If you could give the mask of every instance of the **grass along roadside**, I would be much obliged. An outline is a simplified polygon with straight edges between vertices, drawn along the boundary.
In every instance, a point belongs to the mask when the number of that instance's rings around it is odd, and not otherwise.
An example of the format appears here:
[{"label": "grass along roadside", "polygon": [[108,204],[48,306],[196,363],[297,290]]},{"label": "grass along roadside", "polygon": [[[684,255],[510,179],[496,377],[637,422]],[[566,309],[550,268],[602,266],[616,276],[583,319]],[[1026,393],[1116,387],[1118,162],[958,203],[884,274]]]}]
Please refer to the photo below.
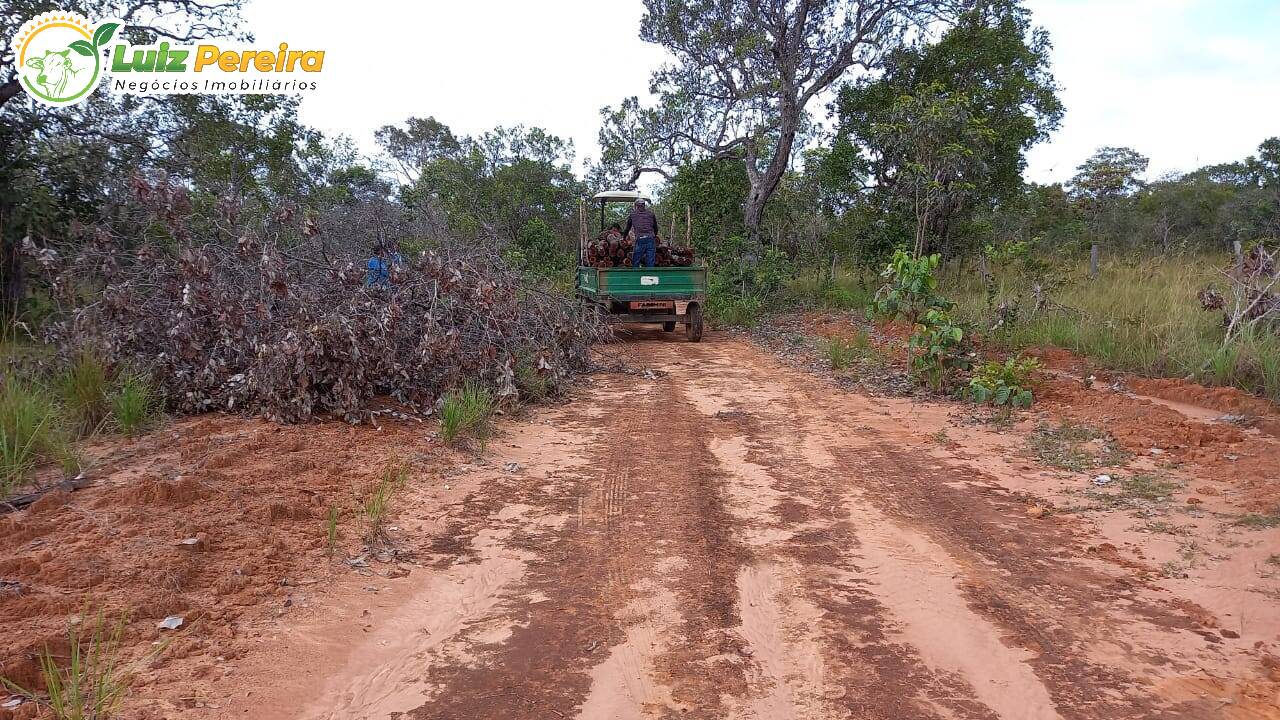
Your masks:
[{"label": "grass along roadside", "polygon": [[77,356],[61,371],[40,376],[30,376],[17,372],[8,373],[0,387],[0,499],[6,498],[27,482],[40,465],[57,463],[68,477],[81,470],[81,458],[76,449],[76,441],[110,428],[132,435],[147,429],[159,415],[159,397],[141,374],[120,373],[113,376],[95,356],[84,353]]},{"label": "grass along roadside", "polygon": [[494,408],[494,399],[491,392],[477,383],[468,380],[461,387],[453,389],[443,396],[440,407],[440,437],[447,444],[453,444],[466,435],[482,440],[487,434],[489,421]]},{"label": "grass along roadside", "polygon": [[[957,302],[958,315],[984,331],[987,344],[1013,351],[1035,346],[1053,346],[1076,352],[1103,367],[1155,377],[1189,377],[1204,384],[1235,387],[1280,401],[1280,335],[1255,334],[1223,348],[1221,314],[1201,310],[1196,293],[1215,282],[1221,285],[1220,269],[1226,265],[1225,258],[1176,256],[1164,258],[1143,258],[1104,264],[1097,279],[1087,279],[1085,267],[1066,267],[1053,272],[1065,282],[1047,295],[1057,307],[1033,314],[1030,281],[1014,272],[993,269],[994,293],[990,293],[980,273],[952,264],[939,275],[942,291]],[[996,307],[1016,308],[1016,315],[998,329],[990,332]]]},{"label": "grass along roadside", "polygon": [[122,642],[127,620],[123,616],[115,621],[109,621],[99,612],[87,625],[87,631],[77,623],[70,624],[67,633],[67,650],[64,657],[47,647],[39,654],[40,678],[45,689],[43,693],[19,686],[5,678],[0,678],[0,685],[42,707],[45,712],[38,717],[49,717],[55,720],[111,720],[120,716],[123,703],[141,667],[155,659],[168,645],[168,641],[158,643],[139,659],[132,662],[126,660]]},{"label": "grass along roadside", "polygon": [[[388,539],[386,528],[386,520],[390,509],[393,496],[407,484],[409,467],[401,462],[386,467],[377,479],[365,489],[359,501],[359,510],[362,528],[362,535],[366,544],[371,545],[385,544]],[[337,537],[336,512],[331,507],[327,529],[328,538],[331,548]]]}]

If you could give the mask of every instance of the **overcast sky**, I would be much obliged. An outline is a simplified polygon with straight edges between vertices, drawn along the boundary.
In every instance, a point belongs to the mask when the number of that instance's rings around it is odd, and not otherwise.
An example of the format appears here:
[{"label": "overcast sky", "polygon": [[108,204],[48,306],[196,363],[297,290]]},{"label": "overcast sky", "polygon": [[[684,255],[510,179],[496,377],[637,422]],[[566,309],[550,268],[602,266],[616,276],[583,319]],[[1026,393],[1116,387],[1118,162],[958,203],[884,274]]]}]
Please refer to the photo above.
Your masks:
[{"label": "overcast sky", "polygon": [[[476,134],[497,125],[536,125],[574,141],[578,158],[597,155],[598,110],[629,95],[647,96],[649,73],[667,57],[662,49],[639,41],[637,31],[643,8],[638,0],[462,1],[312,0],[304,4],[282,0],[250,0],[245,19],[260,44],[327,50],[321,90],[303,101],[302,118],[327,133],[351,135],[364,149],[374,150],[373,130],[412,115],[436,117],[461,134]],[[1028,179],[1045,182],[1067,180],[1077,165],[1101,145],[1127,145],[1152,158],[1150,176],[1246,157],[1266,137],[1280,134],[1280,0],[1029,0],[1035,23],[1048,28],[1054,45],[1053,66],[1067,111],[1060,130],[1029,154]]]}]

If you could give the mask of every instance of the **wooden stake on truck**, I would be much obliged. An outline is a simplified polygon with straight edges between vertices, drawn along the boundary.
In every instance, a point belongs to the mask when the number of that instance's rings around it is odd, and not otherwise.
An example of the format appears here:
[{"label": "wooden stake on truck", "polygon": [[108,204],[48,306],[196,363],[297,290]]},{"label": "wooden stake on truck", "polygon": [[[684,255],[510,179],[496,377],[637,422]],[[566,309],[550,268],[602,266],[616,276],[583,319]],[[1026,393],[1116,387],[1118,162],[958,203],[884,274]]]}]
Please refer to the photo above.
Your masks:
[{"label": "wooden stake on truck", "polygon": [[[689,341],[699,342],[703,334],[703,309],[706,297],[706,268],[700,265],[657,267],[597,267],[586,264],[584,243],[580,243],[578,268],[575,287],[578,297],[600,308],[610,323],[659,323],[666,332],[674,331],[678,323],[684,324]],[[637,199],[652,201],[641,192],[620,190],[597,193],[592,199],[600,207],[600,231],[607,227],[606,208],[609,203],[633,204]]]}]

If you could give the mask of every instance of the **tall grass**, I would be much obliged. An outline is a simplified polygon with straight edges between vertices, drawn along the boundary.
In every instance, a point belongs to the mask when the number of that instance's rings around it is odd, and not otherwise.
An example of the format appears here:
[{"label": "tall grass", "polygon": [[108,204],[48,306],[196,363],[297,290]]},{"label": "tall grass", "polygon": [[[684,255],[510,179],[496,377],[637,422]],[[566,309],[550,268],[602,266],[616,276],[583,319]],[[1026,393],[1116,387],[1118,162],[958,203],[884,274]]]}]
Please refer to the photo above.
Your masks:
[{"label": "tall grass", "polygon": [[65,421],[54,398],[38,384],[16,377],[9,377],[0,388],[0,498],[9,496],[41,461],[70,461],[74,456],[64,429]]},{"label": "tall grass", "polygon": [[790,301],[810,306],[843,309],[862,309],[871,303],[877,286],[875,278],[868,273],[855,269],[838,267],[833,270],[829,268],[819,268],[813,271],[798,273],[784,283],[784,296]]},{"label": "tall grass", "polygon": [[440,407],[441,437],[446,443],[453,443],[465,434],[483,438],[495,402],[490,391],[478,384],[468,380],[462,387],[451,390],[444,396]]},{"label": "tall grass", "polygon": [[[998,330],[986,333],[988,342],[1013,349],[1050,344],[1078,353],[1104,367],[1151,376],[1190,377],[1207,384],[1233,386],[1280,401],[1280,337],[1273,334],[1251,334],[1224,348],[1221,312],[1203,312],[1196,296],[1201,288],[1222,280],[1218,270],[1226,265],[1225,258],[1198,256],[1174,256],[1158,258],[1138,258],[1104,264],[1097,279],[1087,279],[1084,265],[1060,270],[1067,283],[1048,295],[1058,307],[1034,313],[1026,282],[1012,273],[994,269],[997,288],[995,302],[1017,299],[1020,317]],[[985,330],[993,321],[985,285],[980,274],[953,264],[940,275],[942,293],[957,301],[960,316]]]},{"label": "tall grass", "polygon": [[[72,625],[68,631],[69,654],[64,665],[47,647],[39,656],[41,679],[45,685],[47,700],[5,679],[2,684],[12,691],[44,705],[54,720],[108,720],[119,716],[124,699],[136,675],[136,668],[123,662],[121,642],[125,625],[124,618],[109,624],[100,614],[85,638],[78,626]],[[163,644],[151,653],[151,657],[163,650]]]},{"label": "tall grass", "polygon": [[[393,464],[384,469],[378,480],[367,489],[360,501],[360,513],[364,528],[364,540],[371,544],[386,541],[386,520],[394,494],[407,483],[408,467],[403,464]],[[331,508],[330,514],[329,537],[331,549],[336,539],[336,509]]]},{"label": "tall grass", "polygon": [[110,381],[105,365],[95,356],[86,351],[78,353],[57,378],[69,419],[80,436],[92,435],[101,429],[111,409],[110,394]]},{"label": "tall grass", "polygon": [[840,370],[848,367],[858,360],[866,356],[871,350],[870,338],[865,331],[858,330],[851,338],[838,336],[832,337],[824,341],[824,349],[832,370]]},{"label": "tall grass", "polygon": [[124,375],[110,398],[110,414],[120,431],[129,435],[135,434],[146,428],[154,420],[156,400],[151,386],[144,377],[134,374]]}]

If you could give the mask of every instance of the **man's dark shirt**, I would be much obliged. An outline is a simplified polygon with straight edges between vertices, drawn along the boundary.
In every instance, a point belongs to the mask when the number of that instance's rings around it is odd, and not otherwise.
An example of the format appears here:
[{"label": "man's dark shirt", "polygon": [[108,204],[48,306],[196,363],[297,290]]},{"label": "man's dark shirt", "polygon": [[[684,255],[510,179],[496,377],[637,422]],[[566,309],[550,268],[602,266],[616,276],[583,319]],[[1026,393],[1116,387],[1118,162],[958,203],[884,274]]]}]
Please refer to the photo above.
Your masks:
[{"label": "man's dark shirt", "polygon": [[658,231],[658,222],[656,216],[651,210],[647,208],[634,210],[630,213],[623,230],[624,237],[630,230],[634,229],[637,237],[648,236],[657,237]]}]

